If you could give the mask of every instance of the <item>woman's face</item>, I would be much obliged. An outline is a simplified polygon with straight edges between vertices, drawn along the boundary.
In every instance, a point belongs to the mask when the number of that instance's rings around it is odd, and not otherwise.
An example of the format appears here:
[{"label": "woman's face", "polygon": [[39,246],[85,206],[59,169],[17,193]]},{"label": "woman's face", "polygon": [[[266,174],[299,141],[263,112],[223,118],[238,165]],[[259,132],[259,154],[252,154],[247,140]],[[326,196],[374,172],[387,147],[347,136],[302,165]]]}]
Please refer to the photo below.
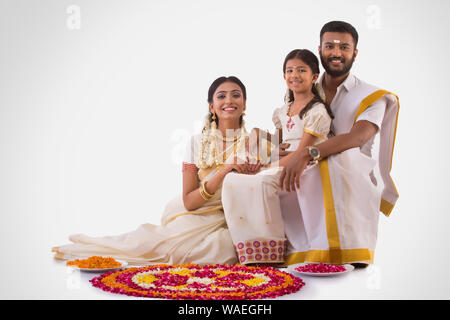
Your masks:
[{"label": "woman's face", "polygon": [[245,109],[245,101],[242,90],[236,83],[230,82],[224,82],[217,88],[213,95],[213,100],[210,106],[210,110],[215,113],[217,118],[220,120],[236,120],[238,123],[240,117]]},{"label": "woman's face", "polygon": [[285,69],[284,78],[289,89],[291,89],[294,93],[309,92],[311,91],[312,86],[318,78],[318,74],[314,74],[309,66],[304,62],[300,59],[296,58],[287,61]]}]

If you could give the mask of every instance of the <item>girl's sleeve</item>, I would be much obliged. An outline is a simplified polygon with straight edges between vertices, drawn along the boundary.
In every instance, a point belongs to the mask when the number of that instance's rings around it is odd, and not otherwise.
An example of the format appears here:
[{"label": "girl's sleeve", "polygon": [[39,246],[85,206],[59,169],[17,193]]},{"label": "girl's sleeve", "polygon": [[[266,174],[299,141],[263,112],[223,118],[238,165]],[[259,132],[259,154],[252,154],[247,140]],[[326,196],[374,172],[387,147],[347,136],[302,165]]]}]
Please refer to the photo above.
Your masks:
[{"label": "girl's sleeve", "polygon": [[328,113],[324,105],[322,103],[314,105],[305,115],[304,118],[304,131],[317,137],[322,138],[327,136],[330,130],[331,122],[331,118]]},{"label": "girl's sleeve", "polygon": [[277,129],[281,129],[282,127],[281,121],[279,115],[281,108],[276,108],[273,113],[272,120],[276,128]]}]

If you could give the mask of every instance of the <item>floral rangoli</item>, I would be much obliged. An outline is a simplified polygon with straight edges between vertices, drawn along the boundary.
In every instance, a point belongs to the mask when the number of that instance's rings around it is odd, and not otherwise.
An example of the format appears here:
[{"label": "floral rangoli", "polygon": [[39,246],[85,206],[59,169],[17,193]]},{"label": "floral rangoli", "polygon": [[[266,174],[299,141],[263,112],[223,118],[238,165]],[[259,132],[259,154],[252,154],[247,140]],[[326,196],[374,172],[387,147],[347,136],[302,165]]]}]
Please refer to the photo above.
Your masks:
[{"label": "floral rangoli", "polygon": [[135,267],[109,272],[101,275],[90,280],[93,286],[109,292],[133,296],[172,299],[209,300],[239,300],[272,298],[299,291],[305,284],[302,279],[268,266],[257,267],[238,265],[153,265],[155,266]]}]

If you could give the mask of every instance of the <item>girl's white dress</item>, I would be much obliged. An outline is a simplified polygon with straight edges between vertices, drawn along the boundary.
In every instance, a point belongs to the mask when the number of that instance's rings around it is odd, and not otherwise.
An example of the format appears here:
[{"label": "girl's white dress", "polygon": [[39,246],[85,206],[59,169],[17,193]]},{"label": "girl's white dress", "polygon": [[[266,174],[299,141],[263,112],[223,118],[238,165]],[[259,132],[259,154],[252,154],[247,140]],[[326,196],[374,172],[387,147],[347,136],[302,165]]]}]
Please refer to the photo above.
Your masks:
[{"label": "girl's white dress", "polygon": [[289,143],[290,145],[287,151],[295,151],[298,147],[304,131],[317,137],[316,144],[325,141],[330,130],[331,120],[324,105],[320,103],[316,103],[304,116],[301,120],[299,115],[288,116],[289,104],[283,106],[274,110],[272,120],[276,128],[282,130],[283,143]]},{"label": "girl's white dress", "polygon": [[[274,168],[262,169],[257,175],[245,175],[233,173],[228,174],[224,180],[222,191],[222,200],[227,224],[241,264],[256,263],[285,263],[286,245],[285,229],[281,209],[280,199],[284,199],[288,194],[280,191],[279,182],[282,167],[272,167]],[[276,109],[273,114],[273,121],[276,128],[282,130],[283,142],[290,143],[289,151],[296,150],[305,131],[318,137],[317,142],[325,141],[329,132],[331,120],[323,104],[317,103],[308,111],[302,119],[297,115],[291,117],[287,116],[289,104]],[[279,144],[275,141],[272,141],[272,149]],[[272,161],[278,160],[272,156]],[[296,198],[295,193],[290,193]]]}]

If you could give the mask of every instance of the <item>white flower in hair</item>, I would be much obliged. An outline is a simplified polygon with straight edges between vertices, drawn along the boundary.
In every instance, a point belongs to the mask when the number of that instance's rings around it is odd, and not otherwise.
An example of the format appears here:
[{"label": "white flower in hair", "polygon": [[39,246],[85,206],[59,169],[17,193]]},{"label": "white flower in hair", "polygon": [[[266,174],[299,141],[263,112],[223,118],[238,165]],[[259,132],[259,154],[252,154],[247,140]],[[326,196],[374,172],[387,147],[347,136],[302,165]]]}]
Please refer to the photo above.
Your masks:
[{"label": "white flower in hair", "polygon": [[[198,168],[205,169],[217,164],[218,161],[221,165],[223,161],[221,158],[220,162],[217,158],[219,155],[219,149],[217,143],[218,138],[222,137],[221,142],[223,139],[222,134],[218,131],[217,126],[215,121],[210,121],[210,114],[209,112],[205,119],[205,125],[201,137],[201,144],[200,148],[197,148],[195,156],[195,162]],[[245,129],[245,125],[244,120],[242,120],[241,127],[241,132],[238,139],[236,147],[237,156],[245,159],[245,147],[244,143],[247,133]]]}]

